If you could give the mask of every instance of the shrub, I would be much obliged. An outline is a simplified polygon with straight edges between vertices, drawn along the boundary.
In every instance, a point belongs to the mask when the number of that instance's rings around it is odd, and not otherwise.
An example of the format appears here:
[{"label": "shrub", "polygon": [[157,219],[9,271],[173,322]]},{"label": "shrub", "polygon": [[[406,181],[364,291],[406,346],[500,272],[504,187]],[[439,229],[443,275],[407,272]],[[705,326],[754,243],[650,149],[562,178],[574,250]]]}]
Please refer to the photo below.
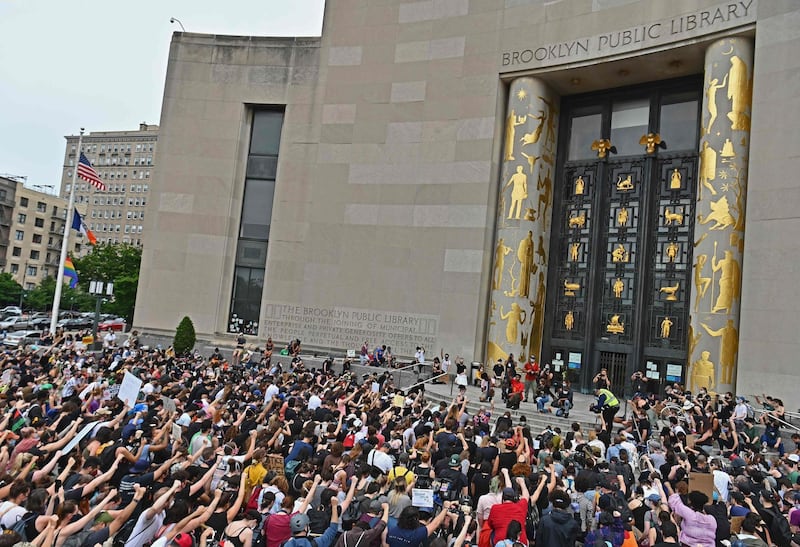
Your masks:
[{"label": "shrub", "polygon": [[173,347],[177,356],[193,349],[196,342],[196,333],[191,319],[187,316],[185,316],[177,327],[174,339]]}]

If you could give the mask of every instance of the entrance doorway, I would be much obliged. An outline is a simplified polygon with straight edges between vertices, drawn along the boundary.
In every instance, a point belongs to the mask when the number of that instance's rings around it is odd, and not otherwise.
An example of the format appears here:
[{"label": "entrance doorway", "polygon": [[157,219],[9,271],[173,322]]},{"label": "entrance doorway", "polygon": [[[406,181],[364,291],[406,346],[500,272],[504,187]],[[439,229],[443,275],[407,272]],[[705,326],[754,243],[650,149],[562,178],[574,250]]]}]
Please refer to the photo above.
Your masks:
[{"label": "entrance doorway", "polygon": [[[699,114],[701,102],[701,80],[692,79],[563,99],[559,152],[550,253],[543,356],[546,360],[576,352],[584,357],[579,368],[571,369],[571,379],[582,391],[589,391],[593,377],[601,367],[607,368],[617,394],[630,393],[630,376],[637,369],[659,384],[665,380],[665,363],[685,367],[689,336],[689,303],[695,210],[695,186],[698,169]],[[646,359],[656,360],[663,365],[647,369]]]}]

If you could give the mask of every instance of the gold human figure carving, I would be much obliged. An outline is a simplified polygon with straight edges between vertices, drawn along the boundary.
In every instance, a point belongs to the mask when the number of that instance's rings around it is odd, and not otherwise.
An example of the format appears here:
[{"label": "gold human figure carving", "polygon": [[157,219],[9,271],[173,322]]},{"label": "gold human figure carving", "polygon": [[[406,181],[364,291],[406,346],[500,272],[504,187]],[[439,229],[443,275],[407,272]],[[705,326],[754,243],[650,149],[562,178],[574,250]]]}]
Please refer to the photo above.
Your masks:
[{"label": "gold human figure carving", "polygon": [[670,190],[680,189],[682,185],[682,177],[680,172],[676,167],[672,173],[670,181]]},{"label": "gold human figure carving", "polygon": [[629,173],[625,179],[622,178],[622,175],[618,176],[618,180],[616,183],[616,189],[619,191],[626,191],[631,190],[635,187],[632,181],[632,175]]},{"label": "gold human figure carving", "polygon": [[650,154],[654,153],[656,146],[661,144],[662,140],[659,134],[653,133],[649,133],[644,135],[640,138],[639,144],[645,146],[646,153]]},{"label": "gold human figure carving", "polygon": [[597,152],[597,158],[606,158],[607,152],[611,149],[612,145],[610,139],[599,139],[594,141],[591,145],[591,150]]},{"label": "gold human figure carving", "polygon": [[504,258],[513,250],[505,244],[503,238],[499,238],[495,252],[495,258],[494,277],[493,290],[500,290],[502,282],[502,278],[504,267]]},{"label": "gold human figure carving", "polygon": [[734,299],[738,299],[740,295],[740,282],[741,274],[738,261],[734,257],[732,251],[726,250],[724,254],[724,258],[718,261],[716,257],[717,245],[715,241],[714,246],[714,254],[712,257],[712,273],[722,272],[718,283],[719,292],[715,303],[710,312],[715,313],[722,311],[726,313],[731,313]]},{"label": "gold human figure carving", "polygon": [[702,336],[702,333],[695,334],[690,319],[690,324],[688,330],[688,354],[689,358],[691,358],[698,343]]},{"label": "gold human figure carving", "polygon": [[546,115],[543,110],[539,110],[539,116],[529,115],[529,117],[535,119],[540,120],[533,132],[524,134],[520,141],[524,146],[538,143],[541,135],[545,120],[546,120]]},{"label": "gold human figure carving", "polygon": [[532,208],[527,208],[524,216],[524,220],[528,221],[533,222],[536,220],[536,211]]},{"label": "gold human figure carving", "polygon": [[527,188],[527,175],[524,174],[523,170],[523,166],[516,166],[516,173],[512,175],[504,189],[512,185],[511,202],[507,218],[510,219],[515,218],[520,220],[521,209],[523,200],[528,197]]},{"label": "gold human figure carving", "polygon": [[620,226],[626,226],[629,218],[629,213],[626,207],[623,206],[618,212],[617,217],[617,221]]},{"label": "gold human figure carving", "polygon": [[564,321],[565,328],[569,331],[573,330],[574,326],[574,316],[573,311],[568,311],[565,316]]},{"label": "gold human figure carving", "polygon": [[705,134],[710,134],[712,126],[717,117],[718,112],[716,102],[716,94],[719,89],[725,87],[727,83],[728,75],[726,74],[721,84],[717,78],[712,78],[709,83],[706,93],[707,102],[709,115],[710,115],[708,125],[704,130]]},{"label": "gold human figure carving", "polygon": [[612,252],[612,262],[617,263],[625,263],[629,262],[629,253],[626,249],[623,244],[617,244],[617,246]]},{"label": "gold human figure carving", "polygon": [[700,302],[704,297],[713,278],[708,277],[702,277],[702,271],[708,259],[708,255],[704,254],[697,255],[697,260],[694,266],[694,281],[696,296],[694,309],[698,312],[698,307]]},{"label": "gold human figure carving", "polygon": [[719,329],[713,330],[705,323],[700,324],[710,336],[720,338],[720,352],[719,363],[721,367],[721,375],[720,382],[723,384],[731,384],[734,369],[736,361],[736,355],[738,351],[738,332],[732,319],[728,319],[725,325]]},{"label": "gold human figure carving", "polygon": [[677,294],[679,287],[680,283],[677,283],[673,286],[662,287],[658,290],[662,293],[667,294],[666,301],[678,301]]},{"label": "gold human figure carving", "polygon": [[518,295],[524,297],[528,297],[530,289],[530,277],[534,268],[533,255],[533,244],[532,231],[529,231],[527,236],[520,241],[517,251],[517,258],[520,263],[520,278],[518,290]]},{"label": "gold human figure carving", "polygon": [[514,275],[514,267],[516,266],[516,262],[513,262],[508,271],[509,276],[511,279],[508,290],[504,291],[503,294],[508,297],[514,297],[518,295],[518,291],[516,287],[517,279]]},{"label": "gold human figure carving", "polygon": [[744,61],[739,57],[735,55],[730,58],[731,66],[727,76],[728,76],[727,98],[731,100],[731,110],[727,116],[731,122],[731,129],[735,130],[750,131],[750,118],[748,112],[751,103],[752,83],[748,76],[748,70]]},{"label": "gold human figure carving", "polygon": [[698,189],[698,201],[702,201],[702,187],[708,188],[712,195],[718,194],[710,181],[715,180],[716,176],[717,155],[715,150],[709,146],[708,142],[704,141],[701,149],[700,156],[699,181],[701,185]]},{"label": "gold human figure carving", "polygon": [[539,217],[544,220],[546,230],[547,218],[547,209],[551,206],[552,186],[552,180],[550,177],[550,170],[549,168],[544,178],[539,177],[537,181],[537,188],[540,192],[538,197],[537,208],[539,212]]},{"label": "gold human figure carving", "polygon": [[670,207],[665,208],[663,216],[665,221],[665,226],[669,226],[675,224],[679,225],[683,224],[683,213],[676,212],[671,212]]},{"label": "gold human figure carving", "polygon": [[679,250],[679,246],[676,242],[672,241],[667,244],[666,250],[666,255],[670,263],[674,263]]},{"label": "gold human figure carving", "polygon": [[665,339],[669,339],[670,335],[671,327],[674,323],[669,317],[665,317],[660,324],[660,328],[661,332],[660,334],[661,338]]},{"label": "gold human figure carving", "polygon": [[537,246],[536,254],[540,259],[539,263],[543,265],[547,265],[547,258],[546,251],[544,247],[544,236],[540,234]]},{"label": "gold human figure carving", "polygon": [[574,184],[574,195],[582,195],[584,194],[585,186],[585,182],[582,177],[583,176],[579,176],[576,180]]},{"label": "gold human figure carving", "polygon": [[531,328],[529,339],[529,355],[540,355],[543,328],[544,314],[545,284],[545,278],[544,273],[540,271],[539,274],[535,300],[529,301],[532,307]]},{"label": "gold human figure carving", "polygon": [[720,156],[723,158],[735,158],[736,154],[732,143],[730,139],[726,139],[720,152]]},{"label": "gold human figure carving", "polygon": [[620,314],[613,314],[610,320],[606,327],[606,332],[613,334],[624,334],[624,322],[620,321]]},{"label": "gold human figure carving", "polygon": [[519,303],[513,302],[510,310],[508,313],[504,313],[502,304],[500,308],[501,319],[507,321],[506,326],[506,339],[508,343],[516,343],[518,338],[518,325],[524,324],[526,317],[526,311],[520,307]]},{"label": "gold human figure carving", "polygon": [[527,115],[517,116],[514,109],[512,109],[507,119],[505,131],[505,146],[504,161],[515,161],[514,154],[515,135],[516,127],[526,123],[527,119]]},{"label": "gold human figure carving", "polygon": [[620,299],[624,290],[624,282],[620,278],[616,278],[613,284],[613,291],[616,299]]},{"label": "gold human figure carving", "polygon": [[576,291],[580,290],[581,286],[578,282],[570,282],[565,279],[564,284],[565,293],[564,291],[564,296],[575,296]]},{"label": "gold human figure carving", "polygon": [[575,242],[570,244],[570,257],[571,261],[576,262],[579,260],[579,256],[580,242]]},{"label": "gold human figure carving", "polygon": [[586,224],[586,219],[585,212],[582,211],[580,215],[576,215],[570,216],[568,220],[568,224],[570,228],[584,228]]},{"label": "gold human figure carving", "polygon": [[715,369],[714,364],[710,359],[710,351],[702,351],[700,358],[695,361],[691,366],[690,383],[690,391],[695,392],[701,388],[705,388],[708,390],[713,390],[715,383]]},{"label": "gold human figure carving", "polygon": [[528,155],[524,152],[521,152],[522,156],[525,157],[529,166],[529,172],[532,176],[534,169],[535,165],[540,156]]},{"label": "gold human figure carving", "polygon": [[713,221],[714,225],[708,230],[722,230],[735,225],[736,221],[730,212],[730,207],[726,196],[722,196],[718,201],[710,201],[709,205],[712,212],[708,215],[698,214],[697,216],[699,224],[704,225]]},{"label": "gold human figure carving", "polygon": [[559,112],[554,103],[541,96],[537,97],[544,102],[547,107],[546,118],[547,116],[546,124],[547,130],[544,145],[545,147],[549,147],[555,144],[555,124],[559,114]]}]

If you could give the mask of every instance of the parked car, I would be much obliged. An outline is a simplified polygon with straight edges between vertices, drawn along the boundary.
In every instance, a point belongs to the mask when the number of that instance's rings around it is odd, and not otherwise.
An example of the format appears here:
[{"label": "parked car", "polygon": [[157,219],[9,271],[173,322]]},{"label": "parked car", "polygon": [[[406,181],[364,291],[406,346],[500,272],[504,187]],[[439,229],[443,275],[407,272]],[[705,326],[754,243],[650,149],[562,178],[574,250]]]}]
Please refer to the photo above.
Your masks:
[{"label": "parked car", "polygon": [[22,314],[22,313],[21,309],[17,306],[7,306],[2,309],[0,309],[0,314],[9,315],[16,315],[18,316]]},{"label": "parked car", "polygon": [[28,320],[24,319],[20,316],[13,316],[0,322],[0,331],[11,331],[24,329],[28,327]]},{"label": "parked car", "polygon": [[117,331],[126,331],[126,320],[123,318],[114,318],[116,319],[111,319],[101,322],[98,326],[98,331],[106,331],[110,330]]},{"label": "parked car", "polygon": [[77,317],[73,318],[69,318],[63,319],[58,322],[58,326],[67,330],[76,330],[88,328],[92,327],[93,323],[93,318],[89,317]]},{"label": "parked car", "polygon": [[33,330],[22,330],[11,333],[9,333],[2,342],[5,345],[9,347],[24,347],[31,344],[38,344],[41,340],[40,336],[41,332]]},{"label": "parked car", "polygon": [[28,321],[28,325],[30,330],[37,329],[40,331],[45,329],[49,329],[51,321],[51,317],[46,316],[32,318]]}]

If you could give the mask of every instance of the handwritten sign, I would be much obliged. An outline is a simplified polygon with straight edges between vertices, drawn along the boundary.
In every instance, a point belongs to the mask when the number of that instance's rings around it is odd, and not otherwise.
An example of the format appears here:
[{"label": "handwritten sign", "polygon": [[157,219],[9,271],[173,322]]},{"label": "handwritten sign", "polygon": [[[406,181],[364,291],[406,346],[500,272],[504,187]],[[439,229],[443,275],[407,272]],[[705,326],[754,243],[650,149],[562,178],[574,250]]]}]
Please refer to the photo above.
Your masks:
[{"label": "handwritten sign", "polygon": [[142,380],[138,378],[129,372],[126,371],[118,392],[117,397],[132,408],[136,403],[142,384]]},{"label": "handwritten sign", "polygon": [[432,489],[423,489],[413,488],[412,491],[412,506],[417,507],[433,507],[434,503],[433,498],[434,494]]}]

